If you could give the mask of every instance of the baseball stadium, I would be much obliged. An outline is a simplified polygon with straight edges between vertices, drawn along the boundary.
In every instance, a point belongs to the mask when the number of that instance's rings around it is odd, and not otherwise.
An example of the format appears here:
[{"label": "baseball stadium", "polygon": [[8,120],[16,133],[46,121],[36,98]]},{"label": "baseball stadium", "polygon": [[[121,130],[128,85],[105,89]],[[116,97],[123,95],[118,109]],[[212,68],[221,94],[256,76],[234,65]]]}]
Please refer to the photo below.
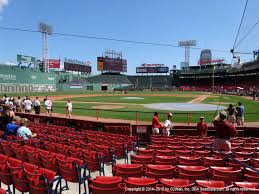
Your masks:
[{"label": "baseball stadium", "polygon": [[[4,36],[11,39],[17,37],[28,42],[18,49],[8,46],[6,51],[15,56],[15,62],[10,63],[0,62],[0,187],[0,194],[28,193],[33,194],[133,194],[137,193],[152,194],[204,194],[225,193],[242,194],[259,193],[259,50],[254,37],[252,47],[245,47],[249,52],[239,51],[241,43],[245,42],[256,28],[257,22],[251,28],[246,25],[245,17],[249,9],[256,7],[252,0],[240,0],[238,4],[242,17],[237,32],[232,30],[235,35],[234,46],[228,50],[197,47],[198,40],[179,40],[177,45],[158,42],[137,41],[69,33],[54,32],[56,27],[62,28],[57,24],[53,27],[49,23],[39,22],[37,31],[28,28],[12,27],[1,18],[10,9],[15,10],[15,1],[0,0],[0,41]],[[81,60],[60,56],[52,58],[52,42],[58,43],[53,37],[61,38],[59,48],[75,39],[92,41],[92,47],[97,50],[90,60]],[[138,62],[132,54],[138,55],[141,49],[137,49],[140,44],[144,47],[166,47],[180,50],[184,56],[172,56],[184,61],[174,65],[165,63],[158,53],[156,62],[141,56]],[[41,35],[41,47],[32,47],[32,50],[39,50],[40,54],[28,54],[29,41],[35,38],[32,34]],[[108,45],[121,44],[119,49],[107,49],[95,46],[95,41],[106,41]],[[0,49],[0,60],[10,55]],[[175,1],[169,5],[182,6]],[[224,58],[222,53],[226,56],[230,56],[230,60]],[[133,52],[128,44],[134,45]],[[49,18],[43,12],[41,17]],[[76,53],[71,50],[71,56]],[[242,29],[247,33],[241,34]],[[160,9],[154,6],[154,10]],[[65,51],[60,48],[59,52]]]}]

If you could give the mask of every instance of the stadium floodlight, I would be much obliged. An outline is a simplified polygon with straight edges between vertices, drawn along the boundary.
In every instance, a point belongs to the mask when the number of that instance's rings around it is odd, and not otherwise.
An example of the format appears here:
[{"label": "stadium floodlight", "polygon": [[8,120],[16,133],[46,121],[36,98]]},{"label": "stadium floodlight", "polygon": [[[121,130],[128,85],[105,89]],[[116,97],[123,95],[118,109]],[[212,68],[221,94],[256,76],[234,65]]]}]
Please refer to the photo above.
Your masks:
[{"label": "stadium floodlight", "polygon": [[48,35],[52,35],[53,33],[53,27],[45,23],[41,22],[39,24],[39,32],[43,33],[42,34],[42,54],[43,70],[45,72],[49,72],[48,54]]},{"label": "stadium floodlight", "polygon": [[196,40],[183,40],[185,41],[180,41],[178,42],[178,46],[186,48],[185,49],[185,62],[182,62],[181,65],[183,67],[187,67],[189,66],[190,56],[190,48],[191,46],[195,46],[197,45]]}]

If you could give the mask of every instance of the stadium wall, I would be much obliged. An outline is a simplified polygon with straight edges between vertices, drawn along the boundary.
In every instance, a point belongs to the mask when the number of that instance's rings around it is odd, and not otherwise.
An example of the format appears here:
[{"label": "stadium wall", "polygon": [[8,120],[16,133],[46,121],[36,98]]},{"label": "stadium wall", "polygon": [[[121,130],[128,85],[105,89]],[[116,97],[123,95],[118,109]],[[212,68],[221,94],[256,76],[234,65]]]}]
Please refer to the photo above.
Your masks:
[{"label": "stadium wall", "polygon": [[36,92],[41,92],[56,91],[56,75],[52,73],[43,73],[38,70],[37,70],[30,68],[26,68],[16,67],[12,66],[0,65],[0,92],[3,93],[15,93]]}]

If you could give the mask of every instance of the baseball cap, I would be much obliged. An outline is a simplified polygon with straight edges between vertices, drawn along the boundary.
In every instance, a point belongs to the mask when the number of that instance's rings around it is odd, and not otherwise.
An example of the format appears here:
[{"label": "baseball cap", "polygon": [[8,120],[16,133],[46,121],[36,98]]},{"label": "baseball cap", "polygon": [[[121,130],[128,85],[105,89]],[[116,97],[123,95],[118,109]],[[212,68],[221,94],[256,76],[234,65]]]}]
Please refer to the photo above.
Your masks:
[{"label": "baseball cap", "polygon": [[204,119],[206,117],[202,116],[201,115],[200,119]]},{"label": "baseball cap", "polygon": [[227,114],[226,111],[221,111],[219,114],[220,119],[223,120],[227,118]]},{"label": "baseball cap", "polygon": [[170,113],[169,111],[168,116],[172,117],[173,116],[171,112]]}]

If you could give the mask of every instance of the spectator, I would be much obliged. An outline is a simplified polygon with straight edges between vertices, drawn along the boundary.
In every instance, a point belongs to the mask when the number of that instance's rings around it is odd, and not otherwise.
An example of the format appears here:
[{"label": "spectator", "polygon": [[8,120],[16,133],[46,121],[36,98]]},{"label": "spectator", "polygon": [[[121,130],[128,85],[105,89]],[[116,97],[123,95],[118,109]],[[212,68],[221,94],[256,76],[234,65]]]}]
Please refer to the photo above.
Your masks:
[{"label": "spectator", "polygon": [[72,116],[71,117],[72,109],[72,102],[69,100],[68,99],[66,106],[66,117],[67,117],[71,118]]},{"label": "spectator", "polygon": [[237,110],[236,117],[237,125],[240,126],[244,126],[244,107],[241,102],[238,102],[238,105],[236,109]]},{"label": "spectator", "polygon": [[15,103],[16,105],[16,110],[17,112],[21,112],[21,106],[22,104],[20,96],[19,96],[16,101]]},{"label": "spectator", "polygon": [[32,133],[30,129],[28,128],[27,127],[28,123],[28,119],[26,118],[22,118],[20,121],[20,125],[22,125],[18,128],[17,132],[17,136],[18,136],[24,139],[25,140],[27,140],[33,137],[36,137],[37,136],[36,133]]},{"label": "spectator", "polygon": [[25,113],[30,113],[32,109],[32,104],[33,104],[28,96],[27,98],[26,96],[26,100],[23,102]]},{"label": "spectator", "polygon": [[206,137],[207,135],[208,126],[204,119],[205,119],[204,117],[200,117],[200,120],[197,124],[197,135],[199,136]]},{"label": "spectator", "polygon": [[4,133],[3,139],[7,139],[7,137],[13,135],[15,136],[17,132],[17,130],[19,127],[20,121],[20,117],[17,116],[13,117],[13,118],[11,122],[7,124],[6,129]]},{"label": "spectator", "polygon": [[15,113],[13,108],[9,106],[8,105],[8,109],[6,111],[5,115],[6,119],[6,123],[8,123],[12,122],[13,118],[15,117]]},{"label": "spectator", "polygon": [[229,107],[227,109],[228,115],[227,119],[230,123],[234,124],[236,121],[236,117],[235,116],[237,112],[234,106],[232,105],[234,104],[229,104]]},{"label": "spectator", "polygon": [[163,126],[163,134],[166,136],[170,136],[170,131],[171,131],[173,127],[172,118],[172,113],[169,112],[167,116],[168,116],[168,117]]},{"label": "spectator", "polygon": [[161,129],[162,129],[162,125],[160,124],[159,117],[159,113],[157,112],[155,112],[153,117],[152,120],[152,133],[155,134],[159,134]]},{"label": "spectator", "polygon": [[46,112],[47,117],[48,116],[52,116],[52,103],[48,96],[46,96],[45,104]]},{"label": "spectator", "polygon": [[34,106],[35,114],[40,114],[41,105],[39,99],[38,101],[38,97],[37,96],[34,102]]},{"label": "spectator", "polygon": [[216,138],[214,142],[213,146],[216,151],[222,151],[227,153],[231,152],[231,144],[229,140],[230,138],[238,135],[236,129],[234,125],[230,123],[226,120],[227,116],[227,112],[223,111],[222,112],[221,111],[217,117],[216,116],[213,122],[214,126],[214,128],[216,131]]}]

